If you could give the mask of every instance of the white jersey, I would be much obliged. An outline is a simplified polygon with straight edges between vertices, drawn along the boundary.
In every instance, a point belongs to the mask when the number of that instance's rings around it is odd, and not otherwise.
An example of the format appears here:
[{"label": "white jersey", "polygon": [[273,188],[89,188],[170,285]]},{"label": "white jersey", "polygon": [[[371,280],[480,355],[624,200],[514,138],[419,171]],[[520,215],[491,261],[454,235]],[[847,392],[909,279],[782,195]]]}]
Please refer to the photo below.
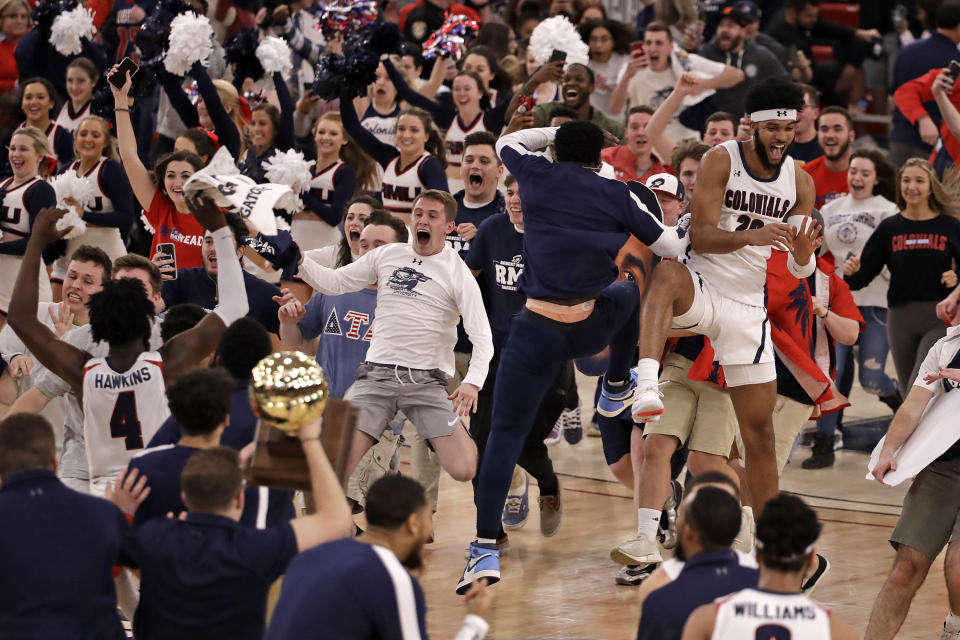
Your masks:
[{"label": "white jersey", "polygon": [[[793,158],[785,157],[777,175],[769,179],[759,179],[752,176],[746,166],[742,143],[735,139],[721,144],[730,156],[730,173],[726,184],[718,227],[723,230],[732,232],[759,228],[770,223],[783,223],[797,200],[796,170]],[[732,252],[721,254],[699,254],[692,250],[684,261],[689,267],[704,277],[714,288],[733,300],[756,307],[765,307],[766,264],[773,249],[769,246],[747,246]]]},{"label": "white jersey", "polygon": [[94,213],[112,213],[116,211],[115,206],[112,200],[106,193],[103,182],[104,178],[103,174],[103,170],[108,160],[106,157],[101,157],[93,167],[84,174],[80,175],[80,161],[76,160],[69,165],[68,171],[73,171],[79,177],[88,179],[97,192],[94,200],[86,209]]},{"label": "white jersey", "polygon": [[87,102],[78,112],[73,112],[72,102],[68,98],[61,108],[55,122],[58,125],[73,134],[78,127],[81,120],[86,116],[90,114],[92,100]]},{"label": "white jersey", "polygon": [[712,640],[741,640],[746,638],[762,640],[830,640],[831,636],[829,611],[816,602],[802,594],[789,594],[768,592],[755,589],[746,589],[716,600],[717,611]]},{"label": "white jersey", "polygon": [[430,155],[426,151],[422,156],[406,168],[399,168],[400,155],[393,159],[386,166],[382,180],[381,197],[384,208],[394,214],[411,214],[414,199],[425,189],[419,175],[420,168]]},{"label": "white jersey", "polygon": [[[38,176],[16,186],[12,186],[14,178],[10,177],[5,180],[0,181],[0,194],[2,198],[0,202],[0,230],[3,234],[2,242],[18,240],[29,236],[31,227],[30,216],[31,211],[35,211],[31,197],[32,191],[48,190],[53,189]],[[11,279],[15,279],[15,274],[7,274]],[[44,184],[35,187],[40,183]]]},{"label": "white jersey", "polygon": [[484,113],[480,111],[472,123],[465,125],[461,120],[459,114],[455,117],[446,134],[445,141],[446,156],[448,167],[459,167],[462,162],[462,158],[464,151],[465,138],[472,133],[487,131],[485,127],[483,118]]},{"label": "white jersey", "polygon": [[82,384],[83,430],[92,489],[101,488],[106,481],[114,478],[118,472],[126,468],[129,461],[137,452],[143,450],[169,415],[163,375],[162,358],[158,352],[143,352],[126,372],[116,372],[109,364],[106,357],[91,358],[85,365]]},{"label": "white jersey", "polygon": [[360,118],[360,124],[374,135],[380,142],[392,146],[396,146],[396,132],[398,119],[401,109],[399,103],[395,104],[393,108],[390,112],[383,114],[375,109],[372,100]]}]

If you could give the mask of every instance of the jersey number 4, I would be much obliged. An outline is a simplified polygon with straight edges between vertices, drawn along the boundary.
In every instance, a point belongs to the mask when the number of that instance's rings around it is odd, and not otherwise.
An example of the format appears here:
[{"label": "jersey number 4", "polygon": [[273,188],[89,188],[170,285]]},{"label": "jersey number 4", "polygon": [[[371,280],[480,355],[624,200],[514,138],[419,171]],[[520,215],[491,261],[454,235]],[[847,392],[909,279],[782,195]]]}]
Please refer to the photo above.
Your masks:
[{"label": "jersey number 4", "polygon": [[763,220],[757,219],[753,219],[748,215],[740,215],[737,219],[737,224],[736,231],[742,231],[762,228],[765,224]]},{"label": "jersey number 4", "polygon": [[112,413],[110,421],[111,437],[116,438],[124,438],[126,450],[133,450],[142,449],[144,445],[141,429],[141,424],[138,418],[135,395],[135,391],[126,391],[119,394]]}]

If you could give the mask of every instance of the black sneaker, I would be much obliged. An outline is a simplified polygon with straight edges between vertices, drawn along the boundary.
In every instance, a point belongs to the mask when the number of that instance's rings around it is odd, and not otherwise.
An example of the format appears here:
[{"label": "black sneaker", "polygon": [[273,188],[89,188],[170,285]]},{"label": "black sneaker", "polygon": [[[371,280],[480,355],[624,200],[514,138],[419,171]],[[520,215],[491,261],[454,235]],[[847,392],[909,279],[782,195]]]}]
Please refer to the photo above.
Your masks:
[{"label": "black sneaker", "polygon": [[810,596],[817,584],[828,572],[830,568],[830,563],[825,557],[818,553],[817,555],[818,565],[816,570],[803,584],[801,588],[803,594],[809,596]]},{"label": "black sneaker", "polygon": [[898,389],[893,394],[884,396],[883,395],[879,396],[879,400],[888,406],[895,414],[904,401]]},{"label": "black sneaker", "polygon": [[833,466],[835,461],[834,444],[834,437],[829,435],[817,432],[814,436],[812,451],[812,455],[807,459],[803,461],[801,465],[803,469],[819,469]]},{"label": "black sneaker", "polygon": [[617,573],[615,579],[615,584],[626,586],[638,586],[655,571],[660,563],[650,563],[652,564],[632,565],[624,565]]}]

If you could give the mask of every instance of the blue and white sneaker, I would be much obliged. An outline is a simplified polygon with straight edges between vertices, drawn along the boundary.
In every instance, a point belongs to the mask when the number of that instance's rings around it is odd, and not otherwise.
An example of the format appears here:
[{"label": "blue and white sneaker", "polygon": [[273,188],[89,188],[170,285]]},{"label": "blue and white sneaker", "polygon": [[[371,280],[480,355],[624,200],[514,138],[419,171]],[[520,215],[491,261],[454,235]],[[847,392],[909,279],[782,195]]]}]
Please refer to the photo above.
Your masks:
[{"label": "blue and white sneaker", "polygon": [[458,595],[464,595],[469,589],[474,580],[486,578],[489,586],[500,581],[500,574],[499,552],[496,545],[484,544],[474,541],[469,546],[470,554],[463,572],[455,590]]},{"label": "blue and white sneaker", "polygon": [[632,405],[637,384],[637,372],[631,368],[629,382],[620,389],[614,391],[609,389],[605,377],[601,389],[601,393],[597,407],[597,413],[606,417],[616,417],[626,409]]},{"label": "blue and white sneaker", "polygon": [[[517,481],[512,483],[506,499],[502,514],[502,525],[505,530],[517,530],[525,526],[529,513],[529,475],[521,468],[515,467],[514,477]],[[516,478],[517,474],[522,474],[522,481]]]}]

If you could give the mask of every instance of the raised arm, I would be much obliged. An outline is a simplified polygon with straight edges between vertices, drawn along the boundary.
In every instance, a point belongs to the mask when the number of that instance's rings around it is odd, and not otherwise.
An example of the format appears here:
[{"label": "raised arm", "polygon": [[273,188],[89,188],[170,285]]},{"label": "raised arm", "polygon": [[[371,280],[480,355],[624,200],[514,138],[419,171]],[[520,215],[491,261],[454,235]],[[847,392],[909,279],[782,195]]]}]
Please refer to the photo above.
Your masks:
[{"label": "raised arm", "polygon": [[515,175],[521,170],[524,163],[532,158],[549,162],[535,153],[538,149],[543,149],[553,142],[556,135],[557,127],[538,127],[540,128],[523,129],[500,137],[496,144],[496,151],[504,164],[511,173]]},{"label": "raised arm", "polygon": [[456,115],[456,111],[447,108],[442,104],[423,95],[412,88],[406,81],[387,56],[383,56],[381,61],[400,98],[413,106],[421,108],[429,112],[441,129],[448,129]]},{"label": "raised arm", "polygon": [[227,112],[208,73],[200,62],[195,62],[191,68],[190,75],[196,80],[198,92],[204,103],[221,144],[226,147],[234,158],[238,158],[242,147],[241,135],[230,116]]},{"label": "raised arm", "polygon": [[701,80],[701,89],[720,89],[729,88],[743,82],[745,77],[743,71],[730,65],[725,65],[722,71],[715,76]]},{"label": "raised arm", "polygon": [[69,384],[79,398],[82,394],[83,367],[90,357],[88,353],[58,339],[55,333],[37,318],[39,287],[37,275],[40,271],[42,251],[46,245],[63,237],[69,230],[58,231],[55,226],[62,213],[50,206],[42,210],[37,217],[16,278],[7,319],[8,323],[39,362]]},{"label": "raised arm", "polygon": [[[114,96],[115,108],[115,120],[116,124],[119,154],[131,188],[138,202],[144,210],[149,209],[157,190],[152,178],[140,159],[137,148],[136,137],[130,117],[130,100],[129,95],[131,84],[129,73],[127,73],[126,81],[120,90],[110,83],[110,88]],[[115,66],[111,74],[117,71]]]},{"label": "raised arm", "polygon": [[950,132],[955,138],[960,139],[960,113],[950,97],[954,89],[955,81],[946,69],[938,74],[932,86],[932,93],[940,110],[943,121],[947,126]]},{"label": "raised arm", "polygon": [[684,100],[687,96],[702,90],[701,80],[693,73],[684,73],[680,78],[676,86],[667,98],[655,111],[648,122],[646,129],[647,136],[659,157],[668,161],[671,156],[675,143],[665,132],[666,128],[676,112],[682,105]]},{"label": "raised arm", "polygon": [[217,284],[218,306],[195,326],[165,343],[160,349],[164,363],[164,378],[169,381],[196,364],[215,349],[225,328],[248,313],[248,302],[242,272],[232,231],[226,222],[224,214],[211,199],[201,195],[186,196],[187,204],[194,217],[212,234],[217,255]]},{"label": "raised arm", "polygon": [[766,225],[758,229],[748,229],[740,231],[727,231],[718,228],[726,183],[729,176],[731,163],[726,149],[722,147],[713,147],[703,158],[700,166],[697,184],[691,209],[690,241],[693,249],[699,253],[730,253],[746,246],[781,246],[788,249],[792,246],[792,231],[789,225],[779,223]]},{"label": "raised arm", "polygon": [[310,259],[302,259],[298,275],[314,289],[324,294],[335,295],[361,290],[377,282],[377,272],[374,257],[383,248],[377,248],[350,264],[335,270],[322,266]]},{"label": "raised arm", "polygon": [[925,109],[923,104],[934,99],[932,88],[934,82],[940,71],[934,69],[901,85],[894,93],[895,103],[907,120],[918,127],[918,132],[925,143],[934,145],[939,137],[939,132],[929,113]]},{"label": "raised arm", "polygon": [[281,73],[277,72],[273,74],[273,80],[280,108],[281,117],[279,129],[275,138],[274,147],[279,150],[284,151],[293,148],[295,143],[294,122],[294,115],[296,107],[287,85]]},{"label": "raised arm", "polygon": [[364,151],[376,160],[378,164],[385,168],[393,158],[399,156],[399,151],[394,147],[380,141],[360,123],[351,97],[343,95],[340,100],[340,110],[341,118],[344,129],[359,146]]},{"label": "raised arm", "polygon": [[187,128],[196,128],[200,126],[196,106],[191,102],[182,86],[182,77],[174,75],[161,68],[157,74],[157,78],[177,115]]}]

